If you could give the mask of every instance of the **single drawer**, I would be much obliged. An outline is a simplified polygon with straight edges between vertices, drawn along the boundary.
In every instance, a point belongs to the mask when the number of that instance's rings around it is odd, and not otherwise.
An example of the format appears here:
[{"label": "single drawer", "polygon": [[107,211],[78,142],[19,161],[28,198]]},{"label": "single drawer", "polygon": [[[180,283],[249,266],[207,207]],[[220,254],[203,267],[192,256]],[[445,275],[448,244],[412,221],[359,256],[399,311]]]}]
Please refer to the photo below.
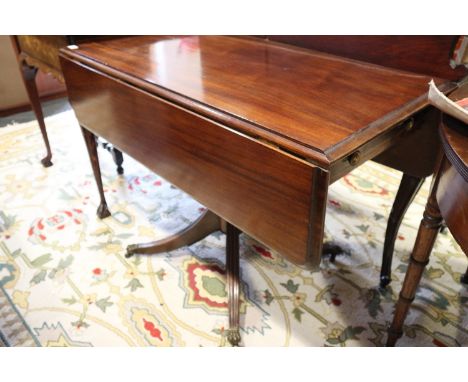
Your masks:
[{"label": "single drawer", "polygon": [[60,57],[70,99],[80,124],[85,128],[104,138],[193,197],[208,208],[243,231],[295,262],[316,265],[320,262],[320,251],[310,248],[321,248],[322,225],[328,178],[326,173],[309,163],[236,131],[207,119],[181,107],[65,57]]}]

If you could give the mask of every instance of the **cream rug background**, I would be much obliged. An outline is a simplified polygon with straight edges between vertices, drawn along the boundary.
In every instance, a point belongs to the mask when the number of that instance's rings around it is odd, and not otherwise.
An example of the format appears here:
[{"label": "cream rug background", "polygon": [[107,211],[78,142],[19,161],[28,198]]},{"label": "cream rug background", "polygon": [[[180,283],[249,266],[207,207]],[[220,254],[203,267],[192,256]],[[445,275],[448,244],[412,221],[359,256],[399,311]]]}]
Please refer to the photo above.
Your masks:
[{"label": "cream rug background", "polygon": [[[54,154],[52,167],[45,169],[38,162],[45,151],[36,121],[0,129],[0,323],[1,339],[11,345],[74,346],[221,346],[226,344],[224,333],[227,323],[226,295],[224,268],[224,234],[214,234],[193,246],[157,256],[139,256],[126,260],[124,256],[126,244],[166,237],[197,218],[203,207],[160,177],[126,156],[124,162],[125,174],[118,177],[109,153],[99,150],[107,198],[112,217],[101,221],[96,217],[97,191],[82,136],[73,114],[69,111],[47,118],[46,122]],[[393,282],[387,292],[378,291],[378,280],[385,227],[401,174],[378,164],[369,162],[331,186],[326,221],[327,238],[346,248],[351,254],[338,256],[334,264],[325,258],[319,272],[313,273],[295,266],[247,236],[242,234],[241,256],[243,299],[241,308],[242,346],[383,346],[388,327],[428,192],[427,182],[406,215],[396,244],[393,268]],[[449,234],[441,234],[437,242],[416,299],[406,322],[404,335],[398,346],[468,346],[468,292],[458,280],[467,267],[466,257]]]}]

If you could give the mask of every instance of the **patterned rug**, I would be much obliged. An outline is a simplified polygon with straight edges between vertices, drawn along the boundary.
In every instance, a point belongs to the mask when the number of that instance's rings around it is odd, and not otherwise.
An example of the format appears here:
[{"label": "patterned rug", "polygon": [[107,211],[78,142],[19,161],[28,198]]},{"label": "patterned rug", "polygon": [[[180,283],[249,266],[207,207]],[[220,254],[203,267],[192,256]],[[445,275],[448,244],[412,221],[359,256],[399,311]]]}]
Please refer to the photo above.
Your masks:
[{"label": "patterned rug", "polygon": [[[96,216],[98,196],[82,136],[71,111],[49,117],[46,122],[54,153],[53,166],[46,169],[38,163],[45,150],[36,121],[0,128],[0,341],[12,346],[226,346],[227,296],[224,268],[224,234],[217,233],[192,246],[160,255],[123,258],[127,244],[163,238],[189,224],[203,211],[204,207],[126,155],[124,163],[125,174],[119,177],[109,154],[102,149],[100,153],[106,196],[113,216],[101,221]],[[379,290],[378,283],[385,226],[401,174],[388,168],[369,162],[333,185],[330,191],[326,221],[326,238],[345,248],[350,253],[337,257],[334,263],[324,257],[320,270],[314,273],[294,265],[246,235],[241,236],[241,276],[242,280],[241,333],[243,346],[382,346],[407,264],[427,196],[429,183],[425,184],[405,217],[396,243],[392,286],[386,291]],[[440,235],[405,326],[399,346],[468,346],[468,290],[458,282],[467,265],[466,258],[449,233]]]}]

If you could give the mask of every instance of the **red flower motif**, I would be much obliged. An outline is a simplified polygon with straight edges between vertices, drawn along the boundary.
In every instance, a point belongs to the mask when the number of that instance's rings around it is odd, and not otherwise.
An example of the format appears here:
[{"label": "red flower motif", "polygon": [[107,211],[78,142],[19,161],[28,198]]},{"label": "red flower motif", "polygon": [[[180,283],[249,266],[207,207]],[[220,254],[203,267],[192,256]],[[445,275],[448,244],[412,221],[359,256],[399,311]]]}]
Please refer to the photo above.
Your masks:
[{"label": "red flower motif", "polygon": [[405,237],[401,235],[398,235],[398,239],[401,240],[405,240]]},{"label": "red flower motif", "polygon": [[102,274],[102,269],[100,268],[94,268],[92,272],[93,274],[98,276]]},{"label": "red flower motif", "polygon": [[151,322],[146,320],[143,317],[144,326],[145,330],[147,330],[153,338],[157,338],[161,341],[163,341],[162,337],[161,336],[161,331],[155,327],[154,323]]},{"label": "red flower motif", "polygon": [[439,347],[447,347],[447,345],[440,341],[436,339],[433,339],[433,344]]},{"label": "red flower motif", "polygon": [[253,244],[254,249],[260,254],[264,257],[268,258],[273,259],[272,253],[267,250],[261,247],[254,245]]},{"label": "red flower motif", "polygon": [[333,200],[329,200],[329,203],[337,207],[339,207],[342,205],[337,201]]},{"label": "red flower motif", "polygon": [[331,300],[331,301],[335,306],[339,306],[343,303],[342,302],[339,298],[333,297]]}]

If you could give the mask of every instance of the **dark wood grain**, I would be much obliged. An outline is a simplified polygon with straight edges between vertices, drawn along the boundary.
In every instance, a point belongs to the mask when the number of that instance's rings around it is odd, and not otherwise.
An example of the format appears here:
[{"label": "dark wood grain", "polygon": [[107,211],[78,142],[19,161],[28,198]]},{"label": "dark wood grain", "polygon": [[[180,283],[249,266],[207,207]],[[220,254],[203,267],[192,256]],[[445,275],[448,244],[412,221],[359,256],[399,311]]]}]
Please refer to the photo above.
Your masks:
[{"label": "dark wood grain", "polygon": [[410,132],[404,136],[382,153],[372,159],[377,162],[398,170],[413,177],[424,178],[433,174],[440,158],[441,147],[438,129],[440,117],[440,111],[430,106],[412,116],[413,126]]},{"label": "dark wood grain", "polygon": [[436,194],[437,186],[439,178],[437,177],[433,183],[432,190],[425,208],[423,219],[421,222],[413,251],[410,258],[410,263],[408,267],[396,307],[393,320],[388,332],[387,346],[394,346],[398,338],[401,338],[403,324],[414,297],[425,267],[429,261],[429,257],[433,247],[442,223],[442,218],[437,205]]},{"label": "dark wood grain", "polygon": [[[466,177],[468,156],[468,126],[448,116],[444,115],[439,126],[442,143],[443,156],[432,185],[430,194],[412,253],[409,265],[396,307],[393,320],[388,332],[387,346],[394,346],[397,340],[402,334],[402,329],[404,321],[414,298],[423,272],[426,265],[443,221],[464,252],[468,255],[468,181]],[[462,276],[461,281],[465,283],[466,277]],[[468,86],[460,90],[464,93]]]},{"label": "dark wood grain", "polygon": [[[318,219],[311,224],[310,215],[322,217],[324,212],[328,186],[326,173],[307,162],[202,117],[153,95],[62,57],[62,65],[71,103],[81,125],[112,143],[195,198],[219,216],[296,263],[317,266],[320,262],[321,242],[317,243],[315,239],[323,234],[323,219]],[[312,252],[309,245],[310,238],[315,240]]]},{"label": "dark wood grain", "polygon": [[[461,122],[449,116],[444,115],[440,127],[440,133],[442,142],[442,146],[447,160],[440,170],[440,180],[437,192],[437,199],[441,213],[450,231],[455,239],[464,251],[468,252],[468,125]],[[466,85],[464,90],[468,89]]]},{"label": "dark wood grain", "polygon": [[468,183],[461,175],[453,165],[448,162],[441,170],[439,186],[437,190],[437,199],[440,211],[449,230],[462,249],[468,253]]},{"label": "dark wood grain", "polygon": [[262,36],[270,40],[293,45],[308,49],[312,49],[375,64],[397,69],[454,80],[460,79],[468,74],[468,70],[462,66],[454,70],[449,65],[449,61],[457,36],[433,36],[427,35],[421,36],[327,36]]},{"label": "dark wood grain", "polygon": [[82,132],[87,149],[91,165],[93,172],[97,185],[98,191],[100,198],[100,203],[97,210],[97,214],[100,219],[103,219],[110,216],[111,214],[108,208],[107,203],[105,197],[100,168],[98,155],[97,148],[96,136],[91,132],[85,128],[81,127]]},{"label": "dark wood grain", "polygon": [[38,69],[35,67],[29,66],[25,61],[20,62],[20,67],[24,83],[32,109],[37,119],[40,129],[42,137],[46,147],[46,156],[40,160],[44,167],[48,167],[52,166],[52,154],[44,119],[41,105],[35,79],[37,74]]},{"label": "dark wood grain", "polygon": [[[185,37],[145,36],[119,39],[102,43],[83,44],[78,50],[63,50],[64,55],[191,110],[254,137],[260,137],[309,160],[325,169],[334,161],[341,159],[349,153],[377,137],[427,105],[426,94],[429,76],[394,70],[327,54],[300,49],[253,38],[221,37],[213,36]],[[440,86],[443,81],[435,79]]]},{"label": "dark wood grain", "polygon": [[391,277],[392,261],[395,243],[402,220],[409,206],[412,202],[424,182],[425,178],[414,177],[404,173],[388,219],[382,258],[382,264],[380,276],[380,287],[385,288],[391,281]]}]

